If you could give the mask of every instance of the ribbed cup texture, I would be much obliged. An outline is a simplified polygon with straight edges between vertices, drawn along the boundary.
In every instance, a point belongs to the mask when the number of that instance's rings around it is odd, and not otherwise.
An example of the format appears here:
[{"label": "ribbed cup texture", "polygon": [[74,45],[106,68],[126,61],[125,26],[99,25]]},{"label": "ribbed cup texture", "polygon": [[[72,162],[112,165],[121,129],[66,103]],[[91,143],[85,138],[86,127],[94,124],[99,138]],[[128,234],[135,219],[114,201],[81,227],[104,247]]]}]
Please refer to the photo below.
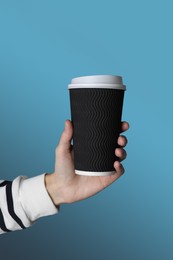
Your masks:
[{"label": "ribbed cup texture", "polygon": [[74,157],[75,170],[100,172],[111,171],[115,170],[113,165],[114,161],[118,159],[115,155],[115,148],[118,147],[117,142],[118,137],[120,132],[122,109],[123,104],[124,90],[96,88],[79,88],[77,89],[70,89],[70,95],[71,117],[72,122],[74,129],[73,139]]}]

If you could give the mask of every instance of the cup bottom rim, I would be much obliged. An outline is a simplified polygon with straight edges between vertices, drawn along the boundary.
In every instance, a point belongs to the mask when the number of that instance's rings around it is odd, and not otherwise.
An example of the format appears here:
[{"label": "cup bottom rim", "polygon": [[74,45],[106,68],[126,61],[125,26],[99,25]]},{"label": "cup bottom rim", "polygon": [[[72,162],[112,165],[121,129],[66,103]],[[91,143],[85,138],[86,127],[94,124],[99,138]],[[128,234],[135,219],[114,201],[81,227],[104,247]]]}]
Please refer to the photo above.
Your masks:
[{"label": "cup bottom rim", "polygon": [[100,172],[89,171],[85,171],[77,170],[75,168],[75,173],[78,175],[93,176],[107,176],[115,174],[116,171],[112,171]]}]

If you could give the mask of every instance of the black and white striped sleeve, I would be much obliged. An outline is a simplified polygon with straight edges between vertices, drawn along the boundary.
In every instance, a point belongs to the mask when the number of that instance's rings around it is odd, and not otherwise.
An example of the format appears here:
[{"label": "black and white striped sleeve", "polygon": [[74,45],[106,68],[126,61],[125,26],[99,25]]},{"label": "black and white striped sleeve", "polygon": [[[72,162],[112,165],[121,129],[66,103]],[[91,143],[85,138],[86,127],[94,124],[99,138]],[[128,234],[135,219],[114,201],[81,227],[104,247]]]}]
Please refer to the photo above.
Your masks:
[{"label": "black and white striped sleeve", "polygon": [[21,230],[29,227],[38,219],[45,216],[52,215],[58,213],[59,209],[53,203],[46,189],[45,184],[44,177],[45,179],[45,173],[34,177],[28,178],[24,176],[19,176],[12,181],[0,181],[0,234],[10,232],[16,230]]}]

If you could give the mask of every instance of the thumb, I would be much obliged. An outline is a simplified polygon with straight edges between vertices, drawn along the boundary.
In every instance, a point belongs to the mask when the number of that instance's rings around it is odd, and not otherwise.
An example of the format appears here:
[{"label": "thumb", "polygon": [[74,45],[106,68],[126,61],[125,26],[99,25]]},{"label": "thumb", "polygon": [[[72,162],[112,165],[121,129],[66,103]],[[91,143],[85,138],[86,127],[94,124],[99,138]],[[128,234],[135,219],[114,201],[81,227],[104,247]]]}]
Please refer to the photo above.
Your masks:
[{"label": "thumb", "polygon": [[65,120],[65,126],[62,134],[59,141],[59,148],[62,148],[60,149],[66,151],[70,149],[71,141],[73,134],[73,126],[71,121],[69,120]]}]

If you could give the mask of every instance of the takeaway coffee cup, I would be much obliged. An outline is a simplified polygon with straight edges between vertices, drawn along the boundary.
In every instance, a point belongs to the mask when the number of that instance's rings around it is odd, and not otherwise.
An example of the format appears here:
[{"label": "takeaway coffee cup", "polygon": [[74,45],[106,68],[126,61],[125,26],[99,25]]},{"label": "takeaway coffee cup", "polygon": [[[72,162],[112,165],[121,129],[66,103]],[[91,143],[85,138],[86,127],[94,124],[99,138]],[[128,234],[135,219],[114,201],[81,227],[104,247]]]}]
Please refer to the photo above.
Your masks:
[{"label": "takeaway coffee cup", "polygon": [[123,83],[121,76],[107,75],[93,75],[91,76],[83,76],[72,79],[68,87],[70,99],[71,119],[73,126],[73,141],[74,157],[75,173],[80,175],[99,176],[111,175],[115,173],[114,162],[119,159],[115,155],[115,148],[118,148],[117,140],[120,133],[122,111],[124,94],[126,87]]}]

